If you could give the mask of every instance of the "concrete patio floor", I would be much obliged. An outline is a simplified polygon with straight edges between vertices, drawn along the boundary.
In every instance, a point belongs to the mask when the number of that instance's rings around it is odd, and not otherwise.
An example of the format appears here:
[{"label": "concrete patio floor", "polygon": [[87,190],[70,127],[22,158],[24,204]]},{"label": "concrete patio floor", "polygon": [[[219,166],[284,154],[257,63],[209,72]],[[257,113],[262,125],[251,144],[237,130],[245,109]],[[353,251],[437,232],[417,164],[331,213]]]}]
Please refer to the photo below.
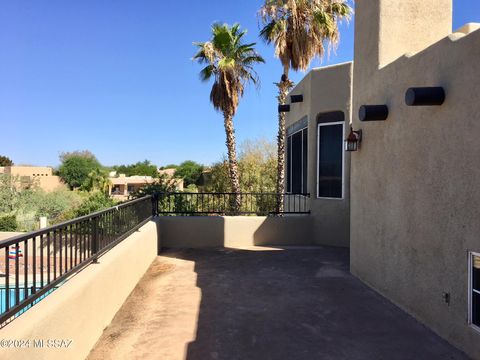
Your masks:
[{"label": "concrete patio floor", "polygon": [[166,250],[158,257],[127,300],[89,355],[89,359],[113,359],[262,360],[363,359],[367,360],[382,359],[468,359],[465,355],[454,348],[404,312],[353,277],[348,270],[348,249],[316,247],[312,248],[266,248],[199,250]]}]

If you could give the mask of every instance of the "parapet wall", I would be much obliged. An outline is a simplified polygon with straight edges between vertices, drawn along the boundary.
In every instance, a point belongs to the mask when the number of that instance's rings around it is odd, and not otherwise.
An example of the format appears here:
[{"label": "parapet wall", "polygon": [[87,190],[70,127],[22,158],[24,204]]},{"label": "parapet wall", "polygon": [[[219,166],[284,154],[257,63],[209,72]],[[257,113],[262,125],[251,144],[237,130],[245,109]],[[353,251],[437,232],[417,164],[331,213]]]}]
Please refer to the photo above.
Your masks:
[{"label": "parapet wall", "polygon": [[259,217],[255,216],[223,217],[218,216],[204,217],[160,217],[158,221],[159,231],[162,247],[171,248],[232,247],[231,248],[259,245],[312,245],[312,217],[308,215],[292,215],[280,217]]}]

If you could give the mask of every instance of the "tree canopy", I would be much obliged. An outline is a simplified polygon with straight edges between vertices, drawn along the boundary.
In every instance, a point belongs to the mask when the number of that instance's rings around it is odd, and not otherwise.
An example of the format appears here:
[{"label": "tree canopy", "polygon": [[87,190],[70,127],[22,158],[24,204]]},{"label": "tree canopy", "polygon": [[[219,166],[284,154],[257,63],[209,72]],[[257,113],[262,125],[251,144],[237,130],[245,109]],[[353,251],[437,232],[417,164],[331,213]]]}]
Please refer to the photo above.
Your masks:
[{"label": "tree canopy", "polygon": [[148,160],[143,160],[145,161],[134,163],[136,164],[113,166],[113,169],[119,174],[124,174],[127,176],[133,176],[137,175],[142,176],[148,176],[157,177],[157,166],[153,164]]},{"label": "tree canopy", "polygon": [[194,43],[199,49],[193,58],[201,64],[207,65],[200,71],[200,77],[202,81],[208,81],[214,77],[214,81],[210,95],[210,99],[215,109],[233,116],[236,112],[238,106],[239,100],[243,95],[245,83],[251,82],[255,84],[259,83],[258,77],[253,67],[256,63],[264,63],[265,61],[254,49],[255,43],[243,43],[243,38],[247,30],[240,30],[240,24],[231,25],[216,23],[212,25],[212,37],[211,41]]},{"label": "tree canopy", "polygon": [[180,177],[184,179],[184,185],[187,186],[193,184],[197,184],[201,176],[204,169],[204,166],[191,160],[188,160],[181,163],[176,169],[175,176]]},{"label": "tree canopy", "polygon": [[85,184],[88,181],[90,173],[99,171],[102,167],[96,157],[90,151],[77,151],[73,152],[60,154],[60,159],[62,162],[58,170],[58,174],[62,179],[71,189],[78,188]]},{"label": "tree canopy", "polygon": [[14,164],[12,160],[6,156],[4,156],[0,155],[0,167],[11,166],[15,165]]},{"label": "tree canopy", "polygon": [[343,19],[348,19],[353,11],[345,0],[266,0],[260,11],[259,15],[264,26],[259,34],[268,44],[273,43],[275,47],[275,53],[279,58],[284,68],[284,73],[288,78],[288,71],[291,67],[294,71],[305,70],[309,67],[311,60],[316,56],[323,57],[326,45],[329,48],[338,44],[339,38],[338,22]]}]

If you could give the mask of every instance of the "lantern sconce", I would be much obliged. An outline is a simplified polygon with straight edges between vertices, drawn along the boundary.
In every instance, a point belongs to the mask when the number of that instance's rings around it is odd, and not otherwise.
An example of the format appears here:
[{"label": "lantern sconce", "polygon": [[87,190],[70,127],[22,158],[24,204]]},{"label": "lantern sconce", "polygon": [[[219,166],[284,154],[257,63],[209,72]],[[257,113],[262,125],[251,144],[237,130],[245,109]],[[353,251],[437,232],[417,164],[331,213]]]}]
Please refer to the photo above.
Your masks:
[{"label": "lantern sconce", "polygon": [[445,100],[445,92],[443,87],[412,87],[407,90],[405,96],[405,101],[408,106],[438,106],[443,104]]},{"label": "lantern sconce", "polygon": [[291,100],[291,103],[299,103],[303,102],[303,95],[301,94],[299,95],[292,95],[290,96]]},{"label": "lantern sconce", "polygon": [[354,131],[352,127],[350,127],[350,133],[346,140],[345,141],[345,151],[351,152],[353,151],[357,151],[359,147],[362,140],[362,130]]},{"label": "lantern sconce", "polygon": [[368,121],[382,121],[386,120],[389,114],[389,110],[387,105],[362,105],[359,110],[359,120],[363,122]]},{"label": "lantern sconce", "polygon": [[289,112],[290,110],[290,105],[288,104],[284,104],[286,105],[278,105],[278,112],[280,113],[285,112]]}]

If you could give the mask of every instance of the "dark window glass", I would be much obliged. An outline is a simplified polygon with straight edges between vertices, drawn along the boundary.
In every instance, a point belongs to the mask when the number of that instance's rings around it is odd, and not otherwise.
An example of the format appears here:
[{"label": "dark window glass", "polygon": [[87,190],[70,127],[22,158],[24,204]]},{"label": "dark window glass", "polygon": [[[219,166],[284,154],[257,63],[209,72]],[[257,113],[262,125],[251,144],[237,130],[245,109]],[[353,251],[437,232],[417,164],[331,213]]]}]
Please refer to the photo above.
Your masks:
[{"label": "dark window glass", "polygon": [[287,139],[286,154],[287,154],[286,159],[287,164],[286,165],[286,184],[287,192],[291,192],[291,148],[292,138],[290,135]]},{"label": "dark window glass", "polygon": [[480,326],[480,294],[474,292],[472,295],[472,323],[477,326]]},{"label": "dark window glass", "polygon": [[307,193],[307,179],[308,175],[307,171],[308,167],[308,130],[304,128],[303,133],[303,160],[302,158],[303,166],[303,176],[302,193]]},{"label": "dark window glass", "polygon": [[318,161],[319,165],[318,172],[318,197],[342,198],[342,180],[343,150],[343,124],[336,124],[334,125],[319,126],[319,146]]},{"label": "dark window glass", "polygon": [[308,129],[304,129],[297,132],[287,138],[286,155],[287,153],[286,168],[286,173],[287,181],[286,179],[287,192],[294,193],[307,193],[307,179],[308,171],[307,173],[308,145]]},{"label": "dark window glass", "polygon": [[473,260],[472,279],[472,286],[474,290],[480,291],[480,256],[473,256]]},{"label": "dark window glass", "polygon": [[291,188],[292,186],[291,193],[300,193],[302,190],[302,132],[298,132],[292,135],[292,165],[291,169],[292,173],[292,183]]}]

